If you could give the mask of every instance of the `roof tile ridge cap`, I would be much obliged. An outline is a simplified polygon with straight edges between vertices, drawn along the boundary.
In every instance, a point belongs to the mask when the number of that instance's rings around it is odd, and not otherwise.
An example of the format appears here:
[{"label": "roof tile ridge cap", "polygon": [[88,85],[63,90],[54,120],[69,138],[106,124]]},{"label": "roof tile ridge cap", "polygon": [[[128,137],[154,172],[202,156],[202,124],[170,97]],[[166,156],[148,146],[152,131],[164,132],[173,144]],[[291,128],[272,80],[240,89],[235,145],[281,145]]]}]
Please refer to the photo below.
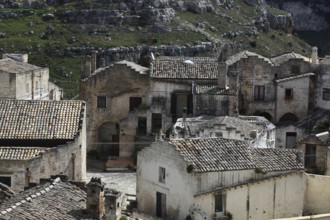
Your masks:
[{"label": "roof tile ridge cap", "polygon": [[[34,200],[33,199],[38,197],[44,193],[41,193],[41,191],[45,191],[45,193],[48,191],[50,191],[59,181],[60,183],[60,179],[58,176],[50,185],[40,190],[39,190],[33,194],[27,197],[26,198],[19,201],[12,205],[4,211],[1,211],[0,209],[0,216],[3,215],[4,215],[10,212],[18,206],[28,201]],[[47,189],[48,187],[48,190],[45,190]]]}]

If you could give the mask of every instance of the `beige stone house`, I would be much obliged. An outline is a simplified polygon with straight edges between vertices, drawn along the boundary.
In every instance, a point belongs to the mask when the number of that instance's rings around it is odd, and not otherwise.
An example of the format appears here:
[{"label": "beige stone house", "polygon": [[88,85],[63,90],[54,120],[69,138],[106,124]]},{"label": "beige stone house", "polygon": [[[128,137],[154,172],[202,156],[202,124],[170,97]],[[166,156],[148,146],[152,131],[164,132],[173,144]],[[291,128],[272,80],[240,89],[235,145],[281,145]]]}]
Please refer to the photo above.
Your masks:
[{"label": "beige stone house", "polygon": [[33,183],[39,183],[40,178],[48,178],[52,175],[62,174],[67,175],[70,180],[85,180],[86,176],[86,133],[85,110],[85,103],[81,101],[59,101],[37,100],[10,100],[0,99],[0,182],[7,184],[16,191],[22,191],[26,187]]},{"label": "beige stone house", "polygon": [[63,94],[61,89],[54,84],[49,81],[49,68],[40,67],[27,63],[27,55],[22,55],[20,56],[15,54],[13,55],[6,54],[4,59],[0,59],[0,99],[6,99],[29,100],[58,100],[62,99]]},{"label": "beige stone house", "polygon": [[290,149],[265,149],[251,148],[248,143],[244,141],[219,138],[194,138],[165,141],[157,141],[150,146],[139,152],[137,163],[137,198],[138,210],[151,216],[166,219],[175,219],[182,220],[189,216],[193,219],[202,219],[206,220],[217,219],[229,219],[228,215],[232,215],[233,219],[271,219],[275,217],[290,217],[302,215],[304,205],[303,194],[305,190],[303,168],[303,160],[301,151]]}]

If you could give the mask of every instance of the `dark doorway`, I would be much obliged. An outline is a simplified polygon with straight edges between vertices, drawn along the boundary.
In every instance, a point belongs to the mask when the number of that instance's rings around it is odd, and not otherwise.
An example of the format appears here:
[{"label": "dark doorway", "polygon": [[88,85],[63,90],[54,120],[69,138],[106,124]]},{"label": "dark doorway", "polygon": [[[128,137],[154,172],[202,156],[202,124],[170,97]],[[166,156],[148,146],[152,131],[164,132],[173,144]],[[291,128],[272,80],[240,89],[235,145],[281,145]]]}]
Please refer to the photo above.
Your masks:
[{"label": "dark doorway", "polygon": [[310,144],[306,144],[305,147],[305,168],[315,168],[316,166],[316,145]]},{"label": "dark doorway", "polygon": [[182,117],[183,115],[183,108],[187,108],[187,114],[190,115],[188,114],[192,115],[193,113],[193,97],[191,93],[187,93],[181,92],[183,93],[173,93],[171,97],[171,110],[172,118],[173,122],[175,122],[177,118]]},{"label": "dark doorway", "polygon": [[7,176],[0,176],[0,182],[10,187],[11,187],[11,177]]},{"label": "dark doorway", "polygon": [[138,117],[138,124],[137,131],[137,135],[146,135],[147,133],[147,121],[146,117]]},{"label": "dark doorway", "polygon": [[156,216],[162,218],[166,218],[166,195],[162,193],[158,192],[156,192]]},{"label": "dark doorway", "polygon": [[99,128],[99,141],[101,142],[100,147],[100,154],[102,159],[108,159],[108,157],[117,157],[119,156],[120,136],[119,134],[120,128],[119,124],[111,122],[107,122],[102,124]]},{"label": "dark doorway", "polygon": [[161,130],[162,126],[162,114],[153,113],[152,116],[152,132],[156,133],[160,131],[158,130]]}]

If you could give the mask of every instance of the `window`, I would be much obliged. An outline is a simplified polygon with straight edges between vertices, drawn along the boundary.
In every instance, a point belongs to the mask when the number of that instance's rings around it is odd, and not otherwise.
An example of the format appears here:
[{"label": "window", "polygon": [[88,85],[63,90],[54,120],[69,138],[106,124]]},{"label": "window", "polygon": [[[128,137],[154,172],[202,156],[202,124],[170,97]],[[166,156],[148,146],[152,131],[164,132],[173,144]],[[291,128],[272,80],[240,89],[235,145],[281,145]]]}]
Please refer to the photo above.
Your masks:
[{"label": "window", "polygon": [[129,111],[132,111],[140,106],[142,102],[142,98],[140,97],[130,97],[129,104]]},{"label": "window", "polygon": [[147,121],[146,117],[138,117],[138,122],[137,135],[146,135],[147,133]]},{"label": "window", "polygon": [[286,100],[290,100],[293,99],[293,89],[285,89],[285,98]]},{"label": "window", "polygon": [[11,187],[11,177],[9,176],[0,176],[0,182],[10,187]]},{"label": "window", "polygon": [[265,86],[255,86],[254,89],[254,100],[264,100],[265,92]]},{"label": "window", "polygon": [[297,133],[295,132],[286,132],[286,148],[294,148],[296,145]]},{"label": "window", "polygon": [[305,147],[305,168],[315,168],[316,164],[316,145],[310,144],[306,144]]},{"label": "window", "polygon": [[217,217],[222,216],[224,215],[225,211],[225,195],[223,194],[216,194],[215,197],[215,212]]},{"label": "window", "polygon": [[162,114],[153,113],[152,116],[152,132],[159,132],[157,131],[161,130],[162,126]]},{"label": "window", "polygon": [[106,97],[104,96],[98,96],[97,99],[97,108],[106,108]]},{"label": "window", "polygon": [[300,67],[297,65],[292,65],[291,68],[291,73],[294,74],[300,74]]},{"label": "window", "polygon": [[323,88],[323,100],[325,100],[329,101],[330,99],[330,88]]},{"label": "window", "polygon": [[159,182],[164,183],[165,183],[165,180],[166,172],[165,168],[161,167],[159,167]]}]

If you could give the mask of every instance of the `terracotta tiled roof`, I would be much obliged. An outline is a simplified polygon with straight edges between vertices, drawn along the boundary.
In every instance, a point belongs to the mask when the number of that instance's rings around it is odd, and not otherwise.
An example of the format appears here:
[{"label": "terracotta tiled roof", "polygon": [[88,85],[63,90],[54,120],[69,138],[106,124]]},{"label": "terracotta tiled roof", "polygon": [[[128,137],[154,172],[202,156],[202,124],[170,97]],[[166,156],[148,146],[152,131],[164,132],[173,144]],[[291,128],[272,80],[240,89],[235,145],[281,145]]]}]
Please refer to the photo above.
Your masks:
[{"label": "terracotta tiled roof", "polygon": [[298,150],[294,149],[281,149],[271,148],[261,149],[256,148],[252,149],[252,154],[256,163],[257,168],[262,168],[263,171],[270,171],[293,170],[297,170],[302,169],[304,168],[303,163],[302,156],[302,152]]},{"label": "terracotta tiled roof", "polygon": [[42,69],[42,67],[40,67],[23,62],[19,62],[9,58],[5,58],[7,59],[0,59],[0,74],[1,72],[2,71],[12,73],[22,73],[35,70]]},{"label": "terracotta tiled roof", "polygon": [[306,74],[302,74],[288,77],[276,80],[277,83],[286,81],[293,80],[297,79],[311,76],[316,75],[313,73],[304,73]]},{"label": "terracotta tiled roof", "polygon": [[248,143],[244,141],[233,140],[220,138],[207,138],[203,139],[189,139],[171,140],[170,143],[174,144],[176,148],[187,162],[193,165],[195,172],[208,172],[215,171],[238,170],[245,170],[259,168],[265,171],[294,170],[303,169],[302,158],[300,151],[287,149],[258,149],[250,148]]},{"label": "terracotta tiled roof", "polygon": [[218,75],[218,63],[216,58],[200,57],[158,57],[152,62],[151,67],[151,78],[179,79],[217,79]]},{"label": "terracotta tiled roof", "polygon": [[18,194],[10,199],[4,201],[0,206],[0,219],[30,220],[44,219],[51,220],[55,220],[64,219],[68,220],[72,219],[94,219],[84,211],[86,208],[86,193],[74,185],[60,181],[55,183],[47,183],[43,185],[38,185],[38,186],[22,192]]},{"label": "terracotta tiled roof", "polygon": [[46,152],[47,148],[35,147],[0,147],[0,160],[20,160],[31,159],[38,156],[42,153]]},{"label": "terracotta tiled roof", "polygon": [[270,63],[268,64],[273,65],[269,58],[267,58],[258,54],[251,52],[246,50],[238,53],[231,56],[226,60],[226,64],[229,66],[233,65],[234,64],[242,59],[245,59],[249,57],[258,57],[259,59],[263,59],[264,61]]},{"label": "terracotta tiled roof", "polygon": [[82,123],[84,107],[84,102],[80,101],[43,101],[37,100],[33,101],[29,100],[0,100],[0,139],[10,139],[35,140],[56,139],[73,140],[78,133],[80,128],[80,123]]},{"label": "terracotta tiled roof", "polygon": [[271,57],[271,61],[275,66],[279,66],[285,62],[289,61],[291,59],[301,59],[307,62],[311,62],[311,59],[307,57],[301,55],[293,52],[289,53],[288,53],[272,58]]}]

